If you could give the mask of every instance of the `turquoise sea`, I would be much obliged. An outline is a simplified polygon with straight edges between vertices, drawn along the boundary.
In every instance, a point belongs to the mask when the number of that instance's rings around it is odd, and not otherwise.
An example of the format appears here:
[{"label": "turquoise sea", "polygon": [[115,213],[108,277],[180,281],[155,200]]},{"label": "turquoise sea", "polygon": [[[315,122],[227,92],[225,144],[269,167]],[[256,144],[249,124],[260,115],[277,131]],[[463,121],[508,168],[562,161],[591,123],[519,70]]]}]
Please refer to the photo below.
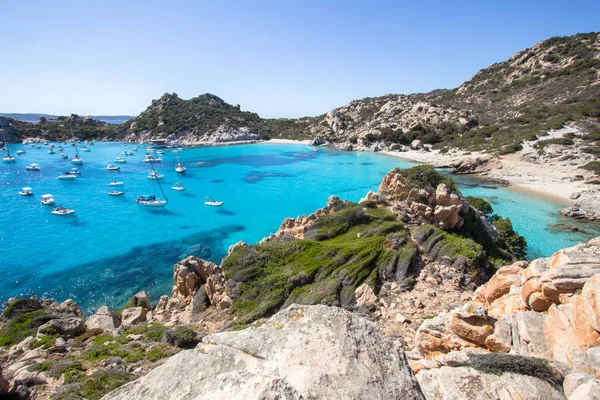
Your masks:
[{"label": "turquoise sea", "polygon": [[[74,167],[69,161],[47,153],[47,147],[36,149],[26,145],[11,145],[11,153],[21,148],[27,151],[14,165],[0,164],[0,302],[14,296],[34,295],[62,300],[72,297],[88,313],[104,303],[119,308],[134,292],[146,289],[154,300],[171,292],[173,263],[185,256],[191,254],[219,263],[230,245],[240,240],[253,244],[277,229],[284,218],[310,213],[324,205],[331,194],[356,202],[370,190],[376,190],[383,176],[392,168],[412,166],[410,162],[380,154],[322,149],[315,153],[310,146],[266,143],[262,144],[201,148],[187,148],[179,153],[188,170],[184,177],[175,174],[176,154],[166,148],[162,163],[156,165],[159,172],[166,175],[162,184],[169,201],[166,209],[148,209],[134,203],[138,195],[152,193],[152,183],[147,177],[150,167],[142,161],[146,146],[135,145],[140,149],[133,157],[121,154],[135,146],[116,143],[96,143],[89,152],[80,153],[85,162],[76,181],[59,181],[57,175]],[[511,218],[516,229],[528,239],[530,258],[548,256],[558,249],[598,235],[597,226],[584,224],[585,233],[552,228],[555,224],[566,221],[556,213],[563,205],[505,188],[482,183],[476,179],[460,177],[462,194],[484,197],[492,203],[496,213]],[[52,193],[58,204],[77,210],[75,216],[57,216],[50,213],[52,207],[40,204],[41,194]],[[109,197],[109,181],[125,181],[123,197]],[[119,172],[110,172],[103,169],[119,155],[128,159]],[[203,204],[206,195],[225,202],[222,207],[208,207]],[[17,194],[22,186],[31,186],[35,196],[23,197]],[[38,162],[42,172],[25,172],[25,165]],[[188,188],[185,192],[176,192],[170,188],[179,180]],[[63,145],[69,157],[74,156],[74,147]]]}]

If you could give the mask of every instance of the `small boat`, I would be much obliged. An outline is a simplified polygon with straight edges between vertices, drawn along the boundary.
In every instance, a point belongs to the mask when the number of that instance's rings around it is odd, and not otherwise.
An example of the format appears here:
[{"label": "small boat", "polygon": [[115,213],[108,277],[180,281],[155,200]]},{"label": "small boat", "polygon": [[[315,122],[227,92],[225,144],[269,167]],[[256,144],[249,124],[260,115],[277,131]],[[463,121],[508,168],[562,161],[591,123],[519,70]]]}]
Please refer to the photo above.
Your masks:
[{"label": "small boat", "polygon": [[84,146],[81,150],[84,152],[90,152],[90,149]]},{"label": "small boat", "polygon": [[64,150],[62,149],[64,148],[60,145],[56,148],[60,151]]},{"label": "small boat", "polygon": [[27,151],[20,149],[22,150],[18,150],[16,154],[19,155],[25,154],[26,152]]},{"label": "small boat", "polygon": [[148,155],[144,158],[143,162],[146,163],[157,163],[162,162],[162,160],[161,158],[157,158],[153,156],[149,155]]},{"label": "small boat", "polygon": [[207,196],[204,204],[210,206],[220,206],[225,203],[223,202],[217,201],[212,198],[213,197]]},{"label": "small boat", "polygon": [[134,155],[133,154],[133,152],[131,151],[125,151],[121,154],[128,156]]},{"label": "small boat", "polygon": [[72,167],[70,172],[73,174],[78,175],[80,174],[80,171],[76,168]]},{"label": "small boat", "polygon": [[47,141],[46,141],[42,144],[47,145],[50,143]]},{"label": "small boat", "polygon": [[82,165],[83,164],[83,160],[79,157],[79,155],[74,156],[76,157],[71,158],[71,163],[78,165]]},{"label": "small boat", "polygon": [[11,164],[15,162],[15,157],[9,154],[6,155],[2,157],[2,162]]},{"label": "small boat", "polygon": [[116,180],[107,184],[110,186],[120,186],[124,184],[124,183],[120,181],[116,181]]},{"label": "small boat", "polygon": [[26,171],[40,171],[40,168],[38,164],[30,164],[25,167]]},{"label": "small boat", "polygon": [[74,180],[77,178],[77,174],[71,173],[73,172],[64,172],[62,175],[58,176],[58,179],[61,180]]},{"label": "small boat", "polygon": [[186,168],[184,164],[182,164],[179,158],[179,153],[177,153],[177,156],[178,162],[175,168],[175,171],[180,174],[184,174],[186,172]]},{"label": "small boat", "polygon": [[70,144],[73,146],[75,146],[76,154],[76,156],[72,158],[71,159],[71,163],[78,165],[82,165],[83,164],[83,160],[81,159],[79,155],[78,148],[77,148],[73,133],[72,130],[71,123],[69,120],[69,129],[71,133],[73,143]]},{"label": "small boat", "polygon": [[148,178],[151,179],[155,180],[159,180],[164,178],[164,175],[162,175],[155,171],[153,171],[148,174]]},{"label": "small boat", "polygon": [[165,153],[163,152],[165,151],[160,150],[156,151],[157,154],[161,154],[161,155]]},{"label": "small boat", "polygon": [[111,191],[107,193],[111,196],[120,196],[125,194],[125,192],[121,191]]},{"label": "small boat", "polygon": [[56,206],[51,213],[55,215],[69,215],[75,213],[75,210],[69,209],[66,208],[61,206]]},{"label": "small boat", "polygon": [[33,193],[32,188],[28,187],[23,187],[21,191],[20,190],[19,195],[24,196],[29,196],[33,195]]},{"label": "small boat", "polygon": [[42,197],[41,203],[44,205],[51,205],[55,204],[55,199],[54,199],[52,194],[43,194]]},{"label": "small boat", "polygon": [[172,186],[172,189],[178,191],[182,191],[186,190],[186,187],[183,186],[181,182],[176,182],[174,186]]},{"label": "small boat", "polygon": [[113,164],[109,164],[105,169],[109,171],[119,171],[120,169],[121,168]]},{"label": "small boat", "polygon": [[55,154],[55,150],[54,152],[53,148],[51,148],[48,150],[48,154]]},{"label": "small boat", "polygon": [[63,152],[60,156],[60,158],[65,159],[69,157],[64,153]]},{"label": "small boat", "polygon": [[133,146],[132,151],[138,151],[138,150],[135,146],[134,148]]},{"label": "small boat", "polygon": [[114,162],[119,163],[126,163],[127,161],[127,160],[121,157],[116,157],[118,158],[115,158]]}]

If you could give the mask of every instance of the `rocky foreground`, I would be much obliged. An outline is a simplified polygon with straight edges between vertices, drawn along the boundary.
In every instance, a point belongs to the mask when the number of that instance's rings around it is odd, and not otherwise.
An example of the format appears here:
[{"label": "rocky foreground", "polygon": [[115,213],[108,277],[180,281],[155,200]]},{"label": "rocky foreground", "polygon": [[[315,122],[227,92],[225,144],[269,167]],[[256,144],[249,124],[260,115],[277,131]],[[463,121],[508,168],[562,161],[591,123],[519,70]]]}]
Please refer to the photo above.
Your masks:
[{"label": "rocky foreground", "polygon": [[255,245],[235,244],[220,266],[191,256],[174,265],[172,296],[164,296],[153,306],[144,291],[134,295],[118,312],[103,306],[86,319],[73,301],[10,299],[0,318],[0,393],[19,398],[58,399],[214,398],[299,399],[335,398],[346,399],[600,399],[600,237],[554,254],[551,258],[520,262],[525,244],[507,220],[490,217],[491,207],[479,198],[463,198],[452,181],[424,166],[392,171],[384,178],[378,191],[353,204],[332,196],[325,207],[308,216],[284,220],[279,231]]}]

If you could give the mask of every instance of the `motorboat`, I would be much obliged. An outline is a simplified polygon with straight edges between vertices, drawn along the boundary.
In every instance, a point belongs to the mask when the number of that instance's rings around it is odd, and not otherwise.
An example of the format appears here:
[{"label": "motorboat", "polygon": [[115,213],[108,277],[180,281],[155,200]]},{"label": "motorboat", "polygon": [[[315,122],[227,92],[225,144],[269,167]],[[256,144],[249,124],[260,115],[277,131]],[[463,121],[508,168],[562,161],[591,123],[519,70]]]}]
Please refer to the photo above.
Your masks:
[{"label": "motorboat", "polygon": [[47,145],[50,143],[47,141],[46,141],[42,144]]},{"label": "motorboat", "polygon": [[48,150],[48,154],[55,154],[55,152],[53,148],[51,148]]},{"label": "motorboat", "polygon": [[220,206],[225,203],[223,202],[217,201],[212,198],[213,197],[207,196],[204,204],[210,206]]},{"label": "motorboat", "polygon": [[111,196],[120,196],[125,194],[125,192],[121,191],[111,191],[107,193]]},{"label": "motorboat", "polygon": [[42,197],[41,203],[44,205],[54,205],[55,203],[55,199],[54,199],[52,194],[43,194]]},{"label": "motorboat", "polygon": [[184,174],[186,172],[186,168],[184,164],[182,164],[179,158],[179,153],[177,153],[177,156],[178,162],[175,168],[175,171],[180,174]]},{"label": "motorboat", "polygon": [[160,155],[164,154],[164,151],[160,150],[159,150],[156,151],[157,154],[162,154]]},{"label": "motorboat", "polygon": [[62,149],[64,148],[60,145],[56,148],[60,151],[64,150]]},{"label": "motorboat", "polygon": [[135,147],[133,147],[132,150],[132,151],[136,152],[134,151],[138,151],[139,150]]},{"label": "motorboat", "polygon": [[78,165],[82,165],[83,164],[83,160],[79,157],[79,155],[74,156],[76,157],[71,158],[71,163]]},{"label": "motorboat", "polygon": [[13,162],[14,164],[16,160],[15,157],[9,154],[6,155],[2,157],[2,162],[12,164]]},{"label": "motorboat", "polygon": [[120,186],[124,184],[124,182],[120,181],[116,181],[116,180],[107,184],[110,186]]},{"label": "motorboat", "polygon": [[78,175],[80,174],[80,171],[76,168],[72,167],[70,172],[73,174]]},{"label": "motorboat", "polygon": [[118,158],[115,158],[114,162],[119,163],[126,163],[127,161],[127,160],[121,157],[116,157]]},{"label": "motorboat", "polygon": [[178,191],[182,191],[186,190],[186,187],[183,186],[181,182],[176,182],[174,186],[172,186],[172,189]]},{"label": "motorboat", "polygon": [[162,158],[158,158],[150,155],[146,155],[143,161],[145,163],[157,163],[162,162]]},{"label": "motorboat", "polygon": [[113,164],[109,164],[105,169],[108,171],[119,171],[120,169],[120,167]]},{"label": "motorboat", "polygon": [[23,187],[21,191],[19,193],[20,196],[32,196],[33,194],[32,188],[28,187]]},{"label": "motorboat", "polygon": [[69,209],[66,208],[61,206],[56,206],[51,213],[55,215],[67,215],[74,214],[75,212],[75,210]]},{"label": "motorboat", "polygon": [[90,149],[84,146],[80,149],[84,152],[90,152]]},{"label": "motorboat", "polygon": [[133,154],[133,152],[131,151],[125,151],[121,154],[128,156],[134,155]]},{"label": "motorboat", "polygon": [[65,159],[69,157],[64,153],[63,152],[60,156],[60,158]]},{"label": "motorboat", "polygon": [[22,155],[26,153],[26,150],[20,149],[22,150],[18,150],[16,154],[18,155]]},{"label": "motorboat", "polygon": [[159,174],[158,172],[153,170],[148,174],[148,178],[154,180],[159,180],[164,178],[164,175]]},{"label": "motorboat", "polygon": [[25,167],[26,171],[40,171],[40,168],[38,164],[30,164]]},{"label": "motorboat", "polygon": [[71,173],[73,172],[64,172],[62,175],[58,176],[58,179],[61,180],[74,180],[77,178],[77,174]]}]

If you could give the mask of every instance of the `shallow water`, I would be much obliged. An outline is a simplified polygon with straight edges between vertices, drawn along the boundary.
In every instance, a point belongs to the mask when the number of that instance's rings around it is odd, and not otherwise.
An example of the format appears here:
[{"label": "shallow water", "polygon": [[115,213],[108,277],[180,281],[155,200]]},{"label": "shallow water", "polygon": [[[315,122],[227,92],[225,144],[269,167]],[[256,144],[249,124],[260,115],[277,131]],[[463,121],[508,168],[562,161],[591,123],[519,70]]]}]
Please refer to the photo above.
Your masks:
[{"label": "shallow water", "polygon": [[[219,263],[230,245],[240,240],[253,243],[277,230],[283,218],[306,214],[324,206],[329,196],[334,194],[356,202],[370,190],[376,190],[383,176],[392,168],[412,166],[410,162],[380,154],[319,149],[301,145],[263,144],[187,149],[179,153],[188,170],[182,178],[175,173],[176,154],[166,150],[161,163],[156,165],[159,172],[166,175],[161,184],[170,202],[165,209],[154,210],[138,206],[134,201],[140,194],[152,194],[152,182],[146,177],[151,167],[142,162],[145,146],[137,146],[139,150],[134,156],[123,156],[122,152],[133,147],[112,143],[98,143],[88,152],[81,152],[84,163],[77,181],[59,181],[56,176],[72,167],[71,162],[59,158],[60,151],[53,155],[47,154],[47,148],[35,149],[28,146],[10,146],[13,153],[21,147],[27,150],[14,165],[0,164],[0,302],[12,296],[32,295],[77,300],[87,313],[103,303],[119,308],[137,290],[147,289],[154,300],[163,294],[170,294],[172,282],[172,266],[178,259],[191,254]],[[484,197],[489,200],[498,214],[510,217],[515,227],[529,241],[529,257],[548,256],[557,249],[575,244],[596,234],[591,225],[585,225],[588,233],[552,230],[549,226],[565,220],[556,214],[562,205],[504,188],[481,184],[476,179],[460,177],[462,194]],[[77,210],[75,217],[50,215],[51,207],[40,204],[41,194],[52,193],[58,204]],[[125,181],[123,197],[108,197],[108,183],[114,179]],[[128,159],[119,172],[110,172],[103,169],[119,155]],[[207,195],[226,203],[221,207],[208,207],[203,204]],[[22,198],[18,193],[22,186],[32,186],[35,196]],[[42,172],[28,172],[23,168],[30,163],[40,163]],[[184,192],[176,192],[170,188],[180,180],[188,189]],[[63,145],[67,154],[72,157],[74,148]]]}]

